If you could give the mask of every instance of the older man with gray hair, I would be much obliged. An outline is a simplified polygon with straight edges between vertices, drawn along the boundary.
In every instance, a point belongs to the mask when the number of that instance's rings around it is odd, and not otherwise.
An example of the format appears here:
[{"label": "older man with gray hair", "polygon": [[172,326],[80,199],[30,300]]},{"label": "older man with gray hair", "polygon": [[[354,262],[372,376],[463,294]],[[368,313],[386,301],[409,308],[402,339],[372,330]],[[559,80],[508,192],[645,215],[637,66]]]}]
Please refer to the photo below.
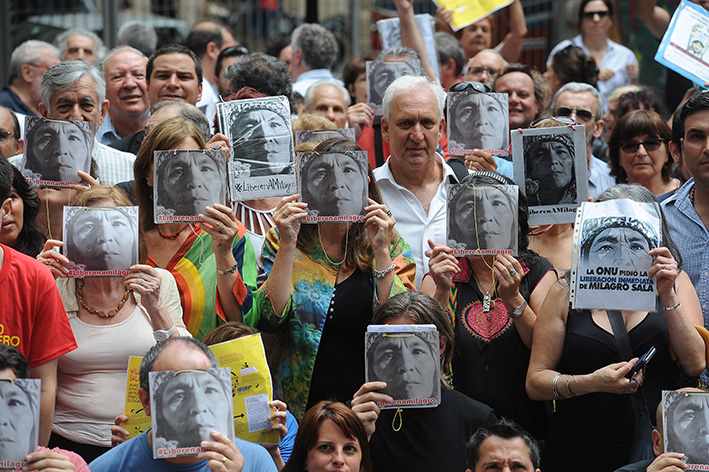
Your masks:
[{"label": "older man with gray hair", "polygon": [[443,114],[446,93],[441,86],[424,77],[405,76],[397,79],[387,88],[383,101],[382,136],[390,145],[390,157],[384,165],[373,171],[381,191],[383,200],[396,219],[396,229],[409,244],[416,264],[416,287],[420,286],[423,276],[428,270],[428,258],[425,254],[430,240],[437,242],[445,241],[446,227],[447,192],[446,182],[459,182],[454,172],[436,151],[445,125]]},{"label": "older man with gray hair", "polygon": [[[109,108],[109,103],[105,96],[106,85],[102,74],[94,67],[83,61],[69,61],[56,64],[48,69],[41,82],[41,101],[39,109],[41,117],[92,122],[96,134]],[[98,167],[98,175],[102,184],[112,185],[132,178],[135,155],[115,150],[94,140],[92,155]],[[20,168],[24,166],[24,154],[11,158],[10,162]]]},{"label": "older man with gray hair", "polygon": [[317,82],[310,86],[307,91],[304,100],[305,109],[309,113],[325,117],[334,123],[340,129],[345,128],[347,124],[347,110],[351,101],[350,95],[345,87],[338,81],[334,79],[325,79]]},{"label": "older man with gray hair", "polygon": [[289,66],[289,71],[294,82],[293,90],[304,97],[308,88],[318,80],[327,79],[334,79],[331,70],[337,59],[338,51],[338,45],[334,35],[320,24],[304,24],[297,27],[291,34],[292,57]]},{"label": "older man with gray hair", "polygon": [[39,115],[38,105],[41,100],[40,82],[42,77],[49,67],[59,62],[59,51],[53,46],[47,42],[35,40],[28,40],[19,45],[12,53],[10,60],[10,68],[9,81],[0,92],[0,105],[22,115],[35,116]]},{"label": "older man with gray hair", "polygon": [[92,65],[95,65],[101,62],[106,51],[103,41],[94,33],[87,30],[75,29],[71,29],[62,33],[55,38],[54,43],[60,52],[61,61],[82,60]]},{"label": "older man with gray hair", "polygon": [[572,119],[578,124],[585,125],[586,141],[586,154],[588,166],[589,196],[593,198],[608,188],[615,185],[615,179],[610,174],[610,167],[603,161],[593,156],[591,149],[593,140],[601,135],[604,125],[602,118],[603,110],[603,104],[601,96],[596,88],[588,84],[575,82],[571,82],[560,88],[553,98],[551,108],[553,116],[567,117]]}]

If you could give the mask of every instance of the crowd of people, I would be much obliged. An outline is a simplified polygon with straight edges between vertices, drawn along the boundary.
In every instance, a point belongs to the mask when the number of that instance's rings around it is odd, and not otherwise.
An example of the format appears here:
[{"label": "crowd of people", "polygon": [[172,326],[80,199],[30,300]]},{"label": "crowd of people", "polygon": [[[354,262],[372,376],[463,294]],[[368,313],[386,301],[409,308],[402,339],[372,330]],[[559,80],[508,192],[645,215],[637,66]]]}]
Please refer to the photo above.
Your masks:
[{"label": "crowd of people", "polygon": [[[53,44],[29,39],[12,52],[9,80],[0,93],[0,375],[12,388],[0,391],[0,469],[21,434],[35,434],[38,443],[25,458],[27,470],[66,471],[404,471],[562,470],[603,471],[686,470],[686,453],[693,463],[709,463],[709,451],[664,450],[663,434],[682,434],[662,416],[662,390],[702,393],[708,384],[709,268],[709,95],[694,85],[679,104],[666,102],[662,93],[637,83],[641,66],[632,50],[609,39],[616,5],[612,0],[580,0],[578,12],[579,34],[551,49],[544,73],[520,61],[527,25],[521,0],[508,4],[509,25],[499,45],[492,44],[493,15],[453,32],[451,10],[439,7],[434,34],[439,70],[433,71],[411,0],[395,0],[401,44],[372,55],[349,58],[339,79],[333,72],[339,51],[334,35],[320,24],[301,24],[286,39],[274,38],[267,52],[251,52],[221,23],[205,20],[194,25],[184,44],[160,44],[123,34],[130,43],[108,50],[94,33],[77,29],[62,33]],[[142,357],[139,396],[146,413],[168,418],[174,432],[199,413],[176,402],[152,403],[149,374],[167,371],[197,372],[219,367],[208,346],[261,331],[273,381],[270,428],[281,436],[280,445],[258,445],[211,430],[197,455],[156,460],[152,446],[167,441],[150,430],[126,440],[126,374],[130,356]],[[577,205],[586,188],[594,203],[626,199],[645,204],[660,226],[659,242],[624,249],[632,221],[615,228],[610,268],[629,258],[643,259],[654,282],[657,310],[571,309],[574,223],[534,224],[531,209],[543,205]],[[375,347],[393,367],[371,366],[364,341],[369,325],[435,326],[437,343],[415,336]],[[670,16],[652,0],[641,0],[632,8],[658,39],[669,26]],[[297,172],[300,191],[224,197],[224,188],[272,181],[291,186]],[[437,399],[431,408],[384,408],[415,391]],[[212,397],[209,414],[231,422],[217,407],[227,390]],[[459,254],[460,249],[514,249],[497,255]],[[638,411],[658,413],[643,437]],[[514,155],[511,133],[526,132],[520,156]],[[634,370],[637,360],[652,347],[655,357],[644,369]],[[320,142],[294,140],[304,130],[312,140],[319,130],[329,130]],[[41,379],[41,390],[31,392],[20,379]],[[550,126],[560,131],[543,140],[534,138]],[[691,421],[709,423],[709,416],[696,414]],[[639,442],[647,447],[646,456],[635,455]],[[40,418],[26,433],[27,417]]]}]

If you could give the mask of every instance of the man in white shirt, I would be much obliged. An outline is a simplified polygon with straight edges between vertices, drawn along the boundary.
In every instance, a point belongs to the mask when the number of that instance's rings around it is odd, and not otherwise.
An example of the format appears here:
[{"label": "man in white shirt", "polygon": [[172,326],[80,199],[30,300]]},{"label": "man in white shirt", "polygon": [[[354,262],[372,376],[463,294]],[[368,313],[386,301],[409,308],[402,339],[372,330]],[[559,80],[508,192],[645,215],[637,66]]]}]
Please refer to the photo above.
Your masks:
[{"label": "man in white shirt", "polygon": [[428,259],[425,255],[429,239],[439,243],[445,242],[447,197],[446,182],[457,182],[454,172],[436,151],[444,128],[443,110],[445,101],[445,91],[437,84],[424,77],[403,76],[397,79],[387,88],[383,101],[382,133],[384,140],[390,143],[391,155],[385,164],[374,171],[384,202],[391,210],[397,221],[395,227],[410,246],[413,257],[417,265],[416,276],[416,287],[420,286],[423,275],[428,271]]}]

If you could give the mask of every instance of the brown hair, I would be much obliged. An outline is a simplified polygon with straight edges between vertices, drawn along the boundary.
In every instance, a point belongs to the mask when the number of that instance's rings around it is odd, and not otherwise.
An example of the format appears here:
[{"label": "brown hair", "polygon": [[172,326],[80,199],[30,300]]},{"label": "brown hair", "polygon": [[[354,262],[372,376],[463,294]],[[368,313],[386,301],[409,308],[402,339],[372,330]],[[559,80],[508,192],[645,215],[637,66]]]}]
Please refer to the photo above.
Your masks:
[{"label": "brown hair", "polygon": [[[343,268],[352,269],[356,267],[364,271],[371,270],[374,257],[372,247],[363,224],[350,224],[348,232],[349,243],[346,247],[347,251],[345,255]],[[344,153],[350,151],[361,151],[361,147],[349,140],[336,138],[320,142],[314,151],[322,153]],[[306,252],[315,244],[318,238],[318,224],[302,224],[298,236],[297,246],[301,251]],[[368,197],[378,203],[382,203],[382,198],[370,165],[368,163]],[[395,243],[399,236],[394,229],[390,243]]]},{"label": "brown hair", "polygon": [[198,128],[193,124],[179,117],[175,117],[164,121],[153,128],[143,141],[138,152],[134,165],[134,192],[135,200],[140,209],[140,220],[142,232],[146,232],[155,228],[153,202],[153,191],[147,180],[149,174],[154,167],[154,150],[170,150],[176,148],[186,139],[192,137],[201,149],[206,149],[206,143]]},{"label": "brown hair", "polygon": [[661,170],[662,177],[664,182],[669,182],[672,177],[672,168],[673,160],[667,144],[671,141],[672,133],[663,117],[652,110],[635,110],[623,116],[615,125],[608,144],[611,169],[610,175],[616,176],[616,183],[627,183],[628,177],[620,162],[621,145],[631,139],[641,135],[660,138],[664,141],[663,145],[666,153],[667,159]]},{"label": "brown hair", "polygon": [[[119,188],[114,186],[102,185],[96,185],[88,189],[77,194],[70,202],[70,206],[88,207],[102,200],[112,200],[116,206],[132,206],[134,205],[126,193]],[[147,258],[147,250],[142,232],[138,231],[138,244],[139,248],[138,259],[140,263],[144,263]]]},{"label": "brown hair", "polygon": [[284,468],[282,472],[305,472],[308,453],[318,442],[320,429],[324,421],[330,420],[342,431],[344,435],[359,442],[361,457],[359,472],[368,472],[372,471],[372,466],[367,435],[363,425],[357,415],[348,407],[342,403],[331,401],[321,401],[306,412],[300,423],[290,458]]},{"label": "brown hair", "polygon": [[292,126],[293,132],[307,130],[337,129],[337,126],[333,122],[326,118],[321,116],[309,113],[305,113],[298,118],[292,121]]},{"label": "brown hair", "polygon": [[205,335],[203,339],[202,338],[203,343],[209,346],[240,338],[246,336],[258,333],[256,329],[239,322],[231,321],[218,327],[217,327]]}]

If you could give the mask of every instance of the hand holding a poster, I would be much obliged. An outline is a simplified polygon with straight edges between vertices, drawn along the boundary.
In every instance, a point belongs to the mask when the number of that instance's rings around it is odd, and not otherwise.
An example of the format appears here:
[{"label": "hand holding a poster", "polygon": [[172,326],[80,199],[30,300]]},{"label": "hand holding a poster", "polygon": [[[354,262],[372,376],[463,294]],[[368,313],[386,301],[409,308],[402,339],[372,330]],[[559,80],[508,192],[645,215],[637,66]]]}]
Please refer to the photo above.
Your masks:
[{"label": "hand holding a poster", "polygon": [[352,402],[352,409],[358,416],[365,428],[368,438],[370,438],[376,429],[376,422],[379,416],[380,412],[379,404],[385,404],[393,402],[393,398],[387,394],[379,392],[387,387],[386,382],[380,381],[371,381],[362,385],[358,391],[354,394]]},{"label": "hand holding a poster", "polygon": [[114,420],[114,425],[111,426],[111,447],[115,447],[120,444],[126,441],[130,434],[130,432],[122,426],[130,419],[125,415],[118,415]]},{"label": "hand holding a poster", "polygon": [[[276,423],[269,426],[264,432],[278,431],[281,442],[288,432],[287,423],[287,405],[283,402],[279,400],[274,400],[268,404],[275,411],[267,417],[267,421],[276,421]],[[270,454],[278,470],[282,470],[285,464],[281,455],[279,446],[278,444],[262,443],[261,444]]]},{"label": "hand holding a poster", "polygon": [[[141,303],[149,313],[159,313],[163,307],[162,301],[160,299],[160,290],[162,283],[162,278],[155,268],[144,264],[136,264],[131,267],[128,275],[124,277],[123,284],[127,290],[132,290],[141,297]],[[161,329],[169,328],[173,325],[170,319],[165,319],[167,324],[165,328],[158,328]],[[154,320],[153,316],[150,321]]]},{"label": "hand holding a poster", "polygon": [[482,150],[476,150],[471,154],[465,154],[465,163],[467,168],[474,171],[490,171],[495,172],[497,169],[497,164],[492,155],[489,153]]},{"label": "hand holding a poster", "polygon": [[69,472],[74,472],[76,469],[74,464],[68,456],[51,450],[44,450],[31,453],[27,456],[28,464],[24,470],[33,471],[43,471],[60,472],[64,471]]},{"label": "hand holding a poster", "polygon": [[513,309],[523,303],[524,299],[518,290],[523,277],[528,270],[525,270],[517,259],[511,255],[507,254],[500,254],[495,258],[494,269],[495,275],[498,281],[498,294],[507,307],[508,312],[512,312]]},{"label": "hand holding a poster", "polygon": [[42,252],[36,256],[37,260],[48,267],[54,276],[55,279],[61,277],[68,277],[69,271],[66,266],[69,262],[68,258],[53,248],[58,248],[63,246],[63,242],[58,240],[48,239],[45,243]]},{"label": "hand holding a poster", "polygon": [[213,441],[202,441],[200,445],[205,451],[198,454],[198,459],[208,459],[207,467],[215,471],[241,472],[244,466],[245,460],[235,443],[222,434],[214,430],[210,432]]},{"label": "hand holding a poster", "polygon": [[297,241],[298,234],[300,230],[301,219],[307,216],[307,203],[298,201],[300,196],[296,194],[283,198],[276,208],[273,213],[274,221],[279,231],[281,238],[281,246],[292,245],[293,249]]},{"label": "hand holding a poster", "polygon": [[219,261],[220,256],[228,257],[231,252],[232,243],[238,232],[238,223],[232,208],[216,202],[214,205],[205,207],[206,214],[199,215],[203,222],[207,223],[201,227],[212,236],[213,241],[212,248]]},{"label": "hand holding a poster", "polygon": [[360,138],[364,128],[371,126],[374,118],[374,111],[368,103],[364,102],[359,102],[347,108],[347,119],[349,128],[354,128],[356,141]]},{"label": "hand holding a poster", "polygon": [[227,162],[230,158],[231,154],[231,145],[230,141],[228,137],[221,133],[216,133],[207,143],[206,149],[217,150],[222,150],[226,151],[226,156]]},{"label": "hand holding a poster", "polygon": [[[675,282],[680,272],[678,266],[677,262],[671,254],[668,248],[664,247],[650,249],[649,253],[654,259],[650,270],[648,273],[648,278],[657,277],[656,287],[658,294],[663,302],[663,306],[671,306],[679,300],[670,300],[671,297],[676,299],[675,286]],[[672,301],[670,304],[665,303]]]},{"label": "hand holding a poster", "polygon": [[[460,272],[460,268],[458,264],[458,260],[452,253],[452,249],[444,244],[436,244],[429,238],[428,243],[431,250],[426,252],[426,256],[429,257],[429,270],[435,284],[435,291],[433,297],[440,303],[445,306],[448,302],[448,298],[453,285],[453,277]],[[422,287],[428,284],[424,278]]]},{"label": "hand holding a poster", "polygon": [[[368,200],[369,205],[365,207],[366,213],[363,218],[368,237],[372,246],[376,260],[380,263],[380,259],[390,260],[389,246],[396,221],[391,215],[391,211],[383,204],[378,203],[369,197]],[[390,264],[387,264],[382,270],[387,268]]]}]

